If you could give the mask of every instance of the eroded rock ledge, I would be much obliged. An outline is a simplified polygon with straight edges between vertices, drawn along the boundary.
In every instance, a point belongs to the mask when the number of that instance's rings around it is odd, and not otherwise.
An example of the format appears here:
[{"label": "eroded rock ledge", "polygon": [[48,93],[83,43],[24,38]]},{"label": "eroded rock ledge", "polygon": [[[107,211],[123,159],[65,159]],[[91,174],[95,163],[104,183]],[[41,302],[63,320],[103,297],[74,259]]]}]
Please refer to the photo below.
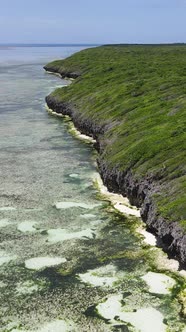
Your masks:
[{"label": "eroded rock ledge", "polygon": [[48,66],[44,66],[44,69],[49,72],[52,73],[54,73],[55,75],[56,72],[61,75],[62,78],[70,78],[75,79],[79,77],[80,75],[80,73],[75,71],[75,72],[64,71],[56,70],[55,68]]},{"label": "eroded rock ledge", "polygon": [[[82,133],[93,137],[97,142],[96,147],[99,152],[98,163],[100,174],[104,183],[110,191],[121,194],[128,197],[131,203],[141,208],[141,216],[144,222],[146,222],[148,229],[157,235],[160,240],[161,245],[171,256],[176,258],[180,261],[182,268],[186,266],[186,236],[177,222],[167,222],[164,218],[157,214],[156,207],[153,202],[152,195],[154,193],[158,190],[158,183],[151,178],[143,178],[139,181],[134,180],[131,170],[124,172],[122,172],[116,168],[110,168],[107,164],[103,157],[103,149],[104,149],[102,140],[104,132],[107,129],[102,126],[98,126],[82,116],[74,106],[69,103],[59,102],[54,96],[50,95],[46,97],[46,102],[49,108],[58,113],[70,116],[77,129]],[[44,67],[47,71],[52,69]],[[68,75],[64,73],[63,77]],[[68,73],[70,77],[74,77]]]}]

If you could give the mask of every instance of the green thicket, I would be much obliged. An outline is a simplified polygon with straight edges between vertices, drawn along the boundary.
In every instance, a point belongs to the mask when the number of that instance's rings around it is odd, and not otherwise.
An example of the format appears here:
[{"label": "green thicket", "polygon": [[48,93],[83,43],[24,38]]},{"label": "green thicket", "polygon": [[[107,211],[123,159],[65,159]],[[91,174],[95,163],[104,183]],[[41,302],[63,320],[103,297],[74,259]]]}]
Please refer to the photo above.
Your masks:
[{"label": "green thicket", "polygon": [[186,228],[186,46],[182,45],[156,46],[118,46],[104,46],[85,50],[75,54],[67,59],[53,62],[48,65],[58,72],[77,72],[81,74],[71,85],[64,89],[57,89],[53,94],[60,100],[67,101],[74,105],[84,118],[88,118],[99,124],[107,124],[107,129],[104,135],[103,141],[105,145],[104,157],[111,166],[115,165],[122,170],[131,169],[136,179],[149,176],[158,184],[159,189],[154,195],[158,210],[168,220],[178,221]]}]

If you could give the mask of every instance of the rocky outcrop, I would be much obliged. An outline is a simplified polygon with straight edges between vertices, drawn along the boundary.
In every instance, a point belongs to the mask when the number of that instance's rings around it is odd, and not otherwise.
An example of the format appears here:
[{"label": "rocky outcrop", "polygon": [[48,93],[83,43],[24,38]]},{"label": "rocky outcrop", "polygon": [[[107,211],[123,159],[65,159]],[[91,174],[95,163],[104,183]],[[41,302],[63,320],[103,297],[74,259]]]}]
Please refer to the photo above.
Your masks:
[{"label": "rocky outcrop", "polygon": [[47,66],[42,67],[47,71],[55,74],[57,73],[61,75],[62,78],[70,78],[75,79],[79,77],[81,75],[80,72],[74,71],[76,72],[71,72],[66,70],[62,70],[61,68],[61,70],[58,68]]},{"label": "rocky outcrop", "polygon": [[177,258],[181,262],[182,267],[186,267],[186,236],[177,222],[169,222],[157,213],[156,207],[151,196],[158,190],[158,182],[151,178],[143,178],[139,180],[135,180],[131,170],[121,171],[116,167],[111,168],[104,159],[102,153],[104,148],[102,142],[103,135],[106,128],[97,125],[88,119],[83,117],[83,115],[69,103],[59,102],[56,98],[51,95],[46,97],[46,102],[49,108],[58,113],[62,113],[63,115],[67,115],[71,117],[77,129],[81,131],[82,133],[92,137],[98,141],[96,147],[99,151],[98,164],[99,169],[102,179],[108,190],[128,197],[132,205],[135,205],[141,209],[141,216],[144,222],[146,222],[148,229],[157,235],[160,240],[162,247],[173,257]]}]

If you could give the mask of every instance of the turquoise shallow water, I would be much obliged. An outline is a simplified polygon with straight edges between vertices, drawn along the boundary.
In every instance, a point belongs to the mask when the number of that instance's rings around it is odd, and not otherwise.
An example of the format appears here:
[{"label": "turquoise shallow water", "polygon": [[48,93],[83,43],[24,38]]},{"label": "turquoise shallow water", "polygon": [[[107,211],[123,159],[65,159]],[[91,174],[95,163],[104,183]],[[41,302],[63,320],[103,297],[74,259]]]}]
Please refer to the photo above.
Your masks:
[{"label": "turquoise shallow water", "polygon": [[[56,87],[69,83],[43,71],[42,66],[50,60],[67,56],[82,48],[12,48],[0,51],[0,208],[0,331],[50,331],[138,331],[147,332],[149,324],[144,325],[136,317],[122,317],[120,307],[122,305],[122,312],[135,313],[142,309],[141,320],[147,319],[144,315],[148,309],[150,319],[154,320],[155,331],[183,331],[185,325],[180,313],[182,308],[177,299],[179,287],[183,287],[184,281],[175,274],[168,273],[175,282],[173,290],[165,294],[160,294],[150,290],[148,284],[141,278],[152,270],[159,272],[154,262],[157,254],[152,248],[143,245],[143,241],[135,231],[135,226],[142,222],[136,218],[122,216],[114,212],[108,201],[99,198],[99,193],[92,181],[97,171],[95,164],[95,156],[92,145],[81,142],[68,132],[69,122],[51,116],[45,110],[44,97]],[[100,303],[104,304],[102,309]]]}]

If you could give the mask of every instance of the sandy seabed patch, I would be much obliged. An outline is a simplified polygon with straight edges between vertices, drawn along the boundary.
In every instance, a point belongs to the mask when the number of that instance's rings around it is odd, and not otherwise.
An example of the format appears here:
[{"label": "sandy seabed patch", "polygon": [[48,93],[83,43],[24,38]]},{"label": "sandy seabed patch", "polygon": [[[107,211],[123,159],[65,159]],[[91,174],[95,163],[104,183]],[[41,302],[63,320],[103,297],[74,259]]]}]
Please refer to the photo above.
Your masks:
[{"label": "sandy seabed patch", "polygon": [[93,238],[93,230],[89,229],[86,229],[81,231],[75,232],[71,232],[65,229],[52,229],[47,231],[48,235],[48,241],[52,243],[62,242],[66,240],[74,239],[89,238]]},{"label": "sandy seabed patch", "polygon": [[21,223],[17,226],[17,228],[18,230],[24,233],[27,232],[35,232],[37,231],[35,227],[34,226],[38,223],[34,221],[26,221]]},{"label": "sandy seabed patch", "polygon": [[0,228],[6,227],[6,226],[10,225],[10,221],[9,223],[8,219],[1,219],[0,222]]},{"label": "sandy seabed patch", "polygon": [[[160,312],[153,308],[143,308],[138,310],[134,312],[125,312],[123,307],[121,303],[122,299],[122,295],[114,295],[109,297],[106,301],[97,305],[97,309],[99,314],[104,318],[110,320],[111,323],[117,323],[118,325],[118,320],[132,324],[138,331],[143,332],[166,332],[166,326],[163,322],[163,316]],[[115,317],[118,317],[116,322]]]},{"label": "sandy seabed patch", "polygon": [[81,214],[80,217],[84,219],[89,219],[98,217],[94,214]]},{"label": "sandy seabed patch", "polygon": [[96,207],[101,206],[101,204],[90,204],[78,202],[57,202],[55,205],[56,208],[59,209],[66,209],[74,207],[79,207],[85,209],[92,209]]},{"label": "sandy seabed patch", "polygon": [[174,279],[166,275],[161,273],[149,272],[146,275],[141,277],[147,284],[149,287],[149,291],[153,293],[162,294],[169,294],[171,291],[171,289],[176,283]]},{"label": "sandy seabed patch", "polygon": [[80,176],[80,175],[76,173],[73,173],[69,174],[69,177],[72,178],[79,178]]},{"label": "sandy seabed patch", "polygon": [[46,257],[37,257],[29,259],[25,261],[25,267],[29,269],[38,270],[40,270],[44,268],[54,266],[59,265],[65,262],[66,262],[66,258],[56,257],[44,256]]},{"label": "sandy seabed patch", "polygon": [[21,295],[24,294],[32,294],[32,293],[37,291],[39,290],[39,286],[37,285],[32,281],[25,281],[25,282],[17,284],[16,288],[16,292]]},{"label": "sandy seabed patch", "polygon": [[13,211],[17,209],[14,207],[0,207],[0,211]]},{"label": "sandy seabed patch", "polygon": [[44,324],[41,328],[38,329],[33,331],[34,330],[28,330],[16,329],[10,330],[13,332],[70,332],[75,331],[73,322],[62,320],[55,320],[55,321]]},{"label": "sandy seabed patch", "polygon": [[86,273],[80,274],[77,275],[80,280],[85,283],[89,284],[93,286],[112,287],[114,283],[118,281],[118,276],[116,275],[117,271],[116,267],[112,264],[108,264],[110,265],[102,266],[102,267],[91,270],[88,270]]},{"label": "sandy seabed patch", "polygon": [[1,266],[6,263],[10,263],[9,262],[16,259],[17,257],[14,255],[10,255],[8,254],[4,251],[0,251],[0,266]]}]

